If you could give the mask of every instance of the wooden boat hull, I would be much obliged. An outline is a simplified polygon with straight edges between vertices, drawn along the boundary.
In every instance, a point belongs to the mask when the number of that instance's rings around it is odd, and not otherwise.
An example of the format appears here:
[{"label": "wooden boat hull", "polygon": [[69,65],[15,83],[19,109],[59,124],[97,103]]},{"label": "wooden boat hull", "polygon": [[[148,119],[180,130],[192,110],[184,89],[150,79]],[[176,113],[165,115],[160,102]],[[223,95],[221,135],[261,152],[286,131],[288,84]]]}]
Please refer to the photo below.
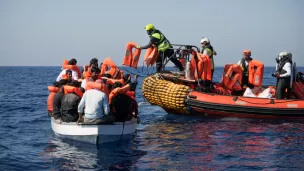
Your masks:
[{"label": "wooden boat hull", "polygon": [[117,141],[123,138],[123,139],[127,139],[132,137],[136,130],[137,124],[138,126],[137,120],[126,121],[125,123],[119,122],[115,122],[114,124],[94,125],[86,125],[82,124],[78,125],[74,122],[70,123],[63,122],[58,120],[55,120],[52,116],[51,121],[51,126],[55,134],[60,137],[88,143],[95,144],[99,144],[107,142],[116,141]]}]

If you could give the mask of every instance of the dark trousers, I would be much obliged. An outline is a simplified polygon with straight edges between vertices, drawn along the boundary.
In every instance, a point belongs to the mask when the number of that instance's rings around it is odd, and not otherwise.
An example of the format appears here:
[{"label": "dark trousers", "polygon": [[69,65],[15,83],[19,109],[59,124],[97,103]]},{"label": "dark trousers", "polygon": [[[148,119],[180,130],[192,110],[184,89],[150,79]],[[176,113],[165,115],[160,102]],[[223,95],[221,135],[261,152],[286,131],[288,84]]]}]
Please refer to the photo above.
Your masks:
[{"label": "dark trousers", "polygon": [[285,97],[285,93],[286,89],[289,90],[290,82],[290,77],[288,78],[279,78],[277,83],[276,90],[276,98],[279,99],[284,99]]},{"label": "dark trousers", "polygon": [[211,82],[213,79],[214,69],[212,69],[211,72]]},{"label": "dark trousers", "polygon": [[244,85],[249,86],[248,81],[248,75],[244,74],[242,76],[242,82],[241,86],[243,87]]},{"label": "dark trousers", "polygon": [[162,69],[163,62],[167,57],[171,59],[169,60],[178,68],[179,68],[180,71],[183,71],[184,69],[184,68],[181,63],[176,57],[175,54],[173,57],[172,55],[174,54],[174,50],[172,49],[168,49],[163,52],[159,52],[159,55],[156,61],[156,72],[161,72],[163,68]]}]

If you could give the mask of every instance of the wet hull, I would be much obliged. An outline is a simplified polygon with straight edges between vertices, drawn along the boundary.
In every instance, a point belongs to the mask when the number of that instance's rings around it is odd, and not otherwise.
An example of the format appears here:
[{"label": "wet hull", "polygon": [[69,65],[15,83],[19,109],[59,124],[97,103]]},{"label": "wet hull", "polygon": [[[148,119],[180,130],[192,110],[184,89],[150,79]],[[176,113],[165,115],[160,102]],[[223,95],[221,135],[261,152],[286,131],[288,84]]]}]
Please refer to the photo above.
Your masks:
[{"label": "wet hull", "polygon": [[132,137],[136,130],[137,125],[137,121],[135,120],[128,121],[124,123],[120,122],[115,122],[114,124],[100,125],[78,125],[74,122],[75,123],[69,123],[61,122],[52,118],[51,119],[51,126],[54,132],[58,137],[66,139],[70,139],[83,142],[94,144],[99,144],[107,142],[117,141],[123,139],[128,139]]},{"label": "wet hull", "polygon": [[266,99],[260,98],[251,98],[236,96],[227,96],[211,94],[199,92],[190,92],[186,100],[188,112],[193,115],[211,116],[220,117],[238,117],[261,118],[297,118],[304,119],[304,100],[294,100],[290,99],[286,100]]}]

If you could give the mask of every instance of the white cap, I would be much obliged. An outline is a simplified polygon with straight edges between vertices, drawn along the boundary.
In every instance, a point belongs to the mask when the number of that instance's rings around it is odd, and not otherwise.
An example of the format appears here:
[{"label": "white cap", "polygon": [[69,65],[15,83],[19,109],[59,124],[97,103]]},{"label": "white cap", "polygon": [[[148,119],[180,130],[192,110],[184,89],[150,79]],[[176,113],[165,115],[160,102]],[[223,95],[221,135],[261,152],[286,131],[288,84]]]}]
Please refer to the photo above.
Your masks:
[{"label": "white cap", "polygon": [[210,43],[210,40],[207,38],[202,38],[200,42],[200,43],[207,42],[205,43]]},{"label": "white cap", "polygon": [[281,52],[279,55],[279,57],[287,56],[288,54],[288,53],[284,51],[285,52]]}]

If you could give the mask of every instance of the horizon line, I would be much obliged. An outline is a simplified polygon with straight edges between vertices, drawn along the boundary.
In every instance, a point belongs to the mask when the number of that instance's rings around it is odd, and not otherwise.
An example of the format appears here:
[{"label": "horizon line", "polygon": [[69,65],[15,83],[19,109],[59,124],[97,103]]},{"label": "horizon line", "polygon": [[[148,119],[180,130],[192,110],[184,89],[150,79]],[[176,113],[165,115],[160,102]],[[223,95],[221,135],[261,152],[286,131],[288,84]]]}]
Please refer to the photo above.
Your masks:
[{"label": "horizon line", "polygon": [[[60,66],[48,66],[46,65],[44,66],[40,65],[42,66],[34,65],[0,65],[0,67],[62,67]],[[124,66],[117,66],[120,67],[127,67],[132,68],[134,67]],[[270,66],[266,65],[268,66],[265,65],[264,67],[276,67],[274,66]],[[222,66],[215,66],[215,68],[218,67],[224,67],[224,65]],[[136,68],[140,68],[144,66],[141,66],[143,65],[139,66]],[[174,65],[172,66],[167,66],[170,67],[175,67]],[[304,66],[296,66],[299,67],[304,67]],[[78,65],[77,65],[79,67],[83,67]],[[145,65],[144,67],[146,67]]]}]

